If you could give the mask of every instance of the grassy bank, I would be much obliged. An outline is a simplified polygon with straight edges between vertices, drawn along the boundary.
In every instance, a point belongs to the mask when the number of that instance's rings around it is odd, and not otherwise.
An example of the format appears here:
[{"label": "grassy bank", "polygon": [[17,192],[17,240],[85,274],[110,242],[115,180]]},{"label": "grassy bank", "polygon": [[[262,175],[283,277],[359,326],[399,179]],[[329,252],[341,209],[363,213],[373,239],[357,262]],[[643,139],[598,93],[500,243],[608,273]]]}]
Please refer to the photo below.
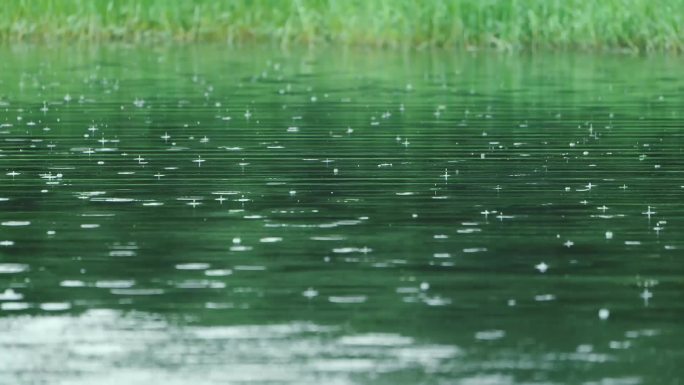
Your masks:
[{"label": "grassy bank", "polygon": [[0,5],[0,40],[5,42],[36,41],[46,42],[59,41],[193,42],[206,41],[238,44],[256,41],[268,41],[283,44],[324,44],[367,45],[389,47],[433,47],[520,49],[565,49],[655,51],[684,51],[684,0],[398,0],[237,0],[233,1],[207,0],[4,0]]}]

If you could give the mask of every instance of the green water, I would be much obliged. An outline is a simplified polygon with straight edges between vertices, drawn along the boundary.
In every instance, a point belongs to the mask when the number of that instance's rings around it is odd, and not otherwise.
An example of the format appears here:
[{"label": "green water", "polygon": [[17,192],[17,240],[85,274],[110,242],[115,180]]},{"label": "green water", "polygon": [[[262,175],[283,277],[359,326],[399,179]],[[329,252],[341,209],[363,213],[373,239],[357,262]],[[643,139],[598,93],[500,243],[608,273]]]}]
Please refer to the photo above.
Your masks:
[{"label": "green water", "polygon": [[678,384],[683,381],[684,239],[684,132],[682,114],[684,82],[679,58],[565,55],[532,57],[460,53],[382,53],[328,50],[282,52],[268,48],[225,51],[224,47],[133,47],[95,48],[27,46],[1,49],[0,76],[0,384]]}]

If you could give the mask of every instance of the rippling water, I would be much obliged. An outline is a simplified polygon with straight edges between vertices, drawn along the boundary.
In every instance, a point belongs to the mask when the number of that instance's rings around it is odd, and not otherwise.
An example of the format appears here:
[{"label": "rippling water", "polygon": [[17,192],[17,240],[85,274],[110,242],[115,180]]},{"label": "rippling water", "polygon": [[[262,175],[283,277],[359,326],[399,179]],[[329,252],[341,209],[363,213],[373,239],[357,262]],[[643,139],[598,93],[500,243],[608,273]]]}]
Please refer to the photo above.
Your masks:
[{"label": "rippling water", "polygon": [[0,382],[11,384],[140,384],[154,382],[181,384],[676,384],[684,380],[683,306],[684,139],[680,59],[569,55],[524,57],[471,54],[248,50],[226,50],[222,47],[177,47],[53,48],[28,46],[2,49],[0,85]]}]

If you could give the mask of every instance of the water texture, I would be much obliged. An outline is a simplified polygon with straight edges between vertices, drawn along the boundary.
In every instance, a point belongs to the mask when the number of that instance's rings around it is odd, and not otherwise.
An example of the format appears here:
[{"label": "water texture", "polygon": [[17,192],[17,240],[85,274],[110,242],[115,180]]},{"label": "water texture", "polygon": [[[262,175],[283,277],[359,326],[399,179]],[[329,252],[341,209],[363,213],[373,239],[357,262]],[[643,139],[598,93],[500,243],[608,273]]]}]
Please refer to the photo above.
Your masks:
[{"label": "water texture", "polygon": [[282,52],[266,48],[231,50],[216,46],[132,48],[124,45],[106,48],[3,47],[0,78],[0,383],[15,384],[488,384],[680,384],[683,380],[684,250],[684,141],[681,67],[678,58],[564,55],[530,57],[482,54],[404,53],[326,50]]}]

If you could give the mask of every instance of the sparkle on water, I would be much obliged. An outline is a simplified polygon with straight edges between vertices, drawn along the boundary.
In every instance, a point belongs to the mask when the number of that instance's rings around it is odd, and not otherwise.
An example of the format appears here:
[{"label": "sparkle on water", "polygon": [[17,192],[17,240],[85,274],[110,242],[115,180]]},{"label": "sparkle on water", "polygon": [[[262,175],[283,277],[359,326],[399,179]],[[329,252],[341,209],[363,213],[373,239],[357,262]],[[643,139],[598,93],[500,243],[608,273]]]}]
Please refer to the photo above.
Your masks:
[{"label": "sparkle on water", "polygon": [[0,319],[0,383],[207,384],[657,384],[683,378],[683,309],[684,138],[680,62],[659,58],[560,56],[521,57],[441,53],[377,54],[330,51],[278,53],[270,50],[225,51],[225,47],[121,48],[4,48],[0,65]]}]

